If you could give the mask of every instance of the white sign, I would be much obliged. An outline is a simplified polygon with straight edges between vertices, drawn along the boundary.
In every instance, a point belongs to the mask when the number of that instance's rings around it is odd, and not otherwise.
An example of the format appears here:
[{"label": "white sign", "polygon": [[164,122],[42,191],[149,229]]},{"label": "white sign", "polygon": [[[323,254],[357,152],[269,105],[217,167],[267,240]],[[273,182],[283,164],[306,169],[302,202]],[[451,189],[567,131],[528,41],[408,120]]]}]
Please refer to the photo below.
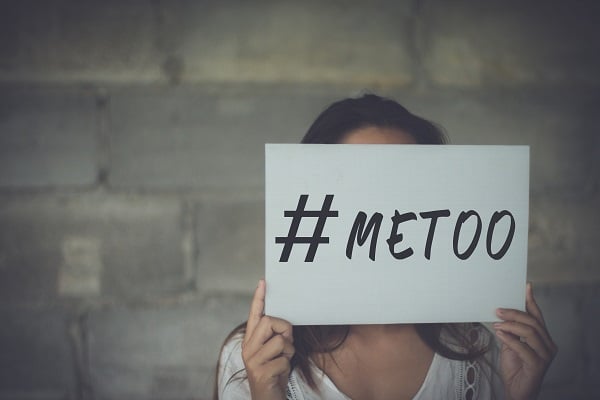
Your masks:
[{"label": "white sign", "polygon": [[496,321],[495,308],[502,307],[524,310],[527,254],[529,182],[529,146],[520,146],[266,144],[266,157],[266,314],[282,318],[299,325]]}]

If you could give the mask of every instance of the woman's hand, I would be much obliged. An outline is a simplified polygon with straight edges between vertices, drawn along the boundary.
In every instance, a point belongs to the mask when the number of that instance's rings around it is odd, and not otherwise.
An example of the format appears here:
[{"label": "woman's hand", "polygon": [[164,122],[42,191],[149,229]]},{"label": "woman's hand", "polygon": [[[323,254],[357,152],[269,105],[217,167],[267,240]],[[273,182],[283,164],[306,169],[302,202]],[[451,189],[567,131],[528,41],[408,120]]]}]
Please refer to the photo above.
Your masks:
[{"label": "woman's hand", "polygon": [[544,375],[558,350],[548,332],[540,309],[536,303],[533,296],[531,284],[528,282],[526,293],[526,312],[510,309],[497,309],[497,316],[504,321],[494,324],[497,336],[502,343],[500,355],[500,371],[504,383],[506,399],[515,400],[532,400],[537,398]]},{"label": "woman's hand", "polygon": [[286,396],[286,390],[290,369],[290,361],[294,353],[292,330],[291,324],[284,320],[264,315],[265,284],[264,280],[260,280],[258,286],[255,291],[251,306],[245,335],[242,344],[242,356],[246,369],[251,391],[252,399],[257,400],[283,400]]}]

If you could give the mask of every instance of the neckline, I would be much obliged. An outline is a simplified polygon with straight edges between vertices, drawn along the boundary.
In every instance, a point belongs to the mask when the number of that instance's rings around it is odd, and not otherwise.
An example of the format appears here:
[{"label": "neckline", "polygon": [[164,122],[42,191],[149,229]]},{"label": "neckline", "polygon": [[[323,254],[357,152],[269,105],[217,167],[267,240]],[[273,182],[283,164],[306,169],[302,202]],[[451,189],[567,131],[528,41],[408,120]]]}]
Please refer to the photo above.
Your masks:
[{"label": "neckline", "polygon": [[[439,363],[439,356],[437,352],[434,352],[434,354],[426,375],[419,389],[415,394],[412,399],[417,400],[421,395],[425,388],[431,380],[438,363]],[[328,387],[333,390],[338,394],[342,396],[346,400],[353,400],[340,390],[325,372],[318,367],[311,358],[310,362],[311,366],[314,370],[323,377],[323,383]]]}]

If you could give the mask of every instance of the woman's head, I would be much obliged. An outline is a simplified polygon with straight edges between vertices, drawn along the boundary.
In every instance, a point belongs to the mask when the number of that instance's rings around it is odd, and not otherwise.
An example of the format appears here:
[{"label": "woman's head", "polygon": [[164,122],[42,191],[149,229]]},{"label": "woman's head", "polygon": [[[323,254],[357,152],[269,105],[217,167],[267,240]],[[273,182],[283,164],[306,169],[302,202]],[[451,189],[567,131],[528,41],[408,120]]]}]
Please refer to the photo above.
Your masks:
[{"label": "woman's head", "polygon": [[[344,143],[404,143],[427,144],[442,144],[446,142],[444,135],[439,127],[428,121],[411,113],[395,101],[371,94],[367,94],[359,98],[349,98],[333,103],[318,116],[302,139],[301,143],[323,143],[327,144]],[[368,141],[369,136],[373,141]]]},{"label": "woman's head", "polygon": [[[371,94],[356,98],[349,98],[333,103],[317,117],[300,143],[345,144],[443,144],[447,142],[441,129],[432,123],[411,113],[397,102]],[[311,386],[315,385],[310,366],[310,357],[324,357],[343,345],[350,331],[350,326],[293,326],[294,344],[296,351],[291,363],[293,368],[298,368]],[[485,353],[486,348],[478,347],[469,340],[470,325],[446,324],[419,324],[415,326],[419,336],[432,350],[447,358],[462,360],[473,360]],[[448,346],[443,337],[450,338],[456,347]]]}]

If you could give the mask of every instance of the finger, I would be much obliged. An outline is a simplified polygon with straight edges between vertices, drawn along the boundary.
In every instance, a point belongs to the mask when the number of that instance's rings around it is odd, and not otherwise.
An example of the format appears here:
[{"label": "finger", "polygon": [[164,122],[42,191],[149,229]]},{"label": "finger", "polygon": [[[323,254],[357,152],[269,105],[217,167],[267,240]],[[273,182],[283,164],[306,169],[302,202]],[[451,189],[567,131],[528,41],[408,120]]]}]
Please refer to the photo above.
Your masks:
[{"label": "finger", "polygon": [[284,357],[278,357],[264,364],[258,368],[254,369],[247,368],[248,377],[250,382],[250,386],[252,387],[254,383],[263,383],[273,382],[274,379],[280,380],[283,388],[289,376],[291,369],[290,362]]},{"label": "finger", "polygon": [[540,324],[540,322],[534,317],[527,313],[520,311],[512,309],[501,309],[503,308],[497,310],[497,314],[502,320],[507,321],[512,321],[531,326],[536,330],[544,342],[546,346],[550,349],[554,349],[556,347],[549,334],[545,326]]},{"label": "finger", "polygon": [[284,320],[278,318],[267,316],[263,316],[254,330],[254,331],[247,341],[246,346],[248,350],[249,356],[255,353],[274,335],[279,335],[291,342],[293,342],[292,327],[290,323]]},{"label": "finger", "polygon": [[290,360],[293,356],[295,352],[294,346],[291,342],[280,335],[275,335],[262,346],[253,358],[256,359],[258,364],[263,364],[271,360],[282,356]]},{"label": "finger", "polygon": [[528,282],[526,288],[526,310],[532,315],[536,318],[541,325],[545,326],[545,321],[542,314],[541,310],[534,299],[532,286],[531,282]]},{"label": "finger", "polygon": [[294,354],[295,350],[292,344],[280,335],[274,336],[252,356],[248,357],[243,355],[243,360],[247,370],[260,372],[266,364],[275,359],[280,358],[284,358],[290,361]]},{"label": "finger", "polygon": [[256,327],[259,323],[263,315],[264,310],[265,288],[265,282],[261,279],[258,283],[257,287],[255,290],[249,313],[245,336],[244,340],[245,344],[250,336],[251,337]]},{"label": "finger", "polygon": [[526,308],[527,312],[535,317],[540,323],[543,328],[542,336],[546,344],[550,349],[551,353],[554,355],[557,353],[558,349],[547,329],[545,320],[543,314],[534,297],[533,292],[532,283],[528,281],[526,292]]},{"label": "finger", "polygon": [[495,323],[494,328],[503,332],[507,332],[517,337],[521,338],[520,341],[525,343],[534,350],[535,353],[542,359],[549,362],[552,358],[552,354],[550,349],[546,345],[538,333],[533,327],[515,322],[504,322],[502,323]]},{"label": "finger", "polygon": [[531,348],[527,344],[523,343],[516,337],[508,333],[498,330],[496,334],[500,341],[505,345],[511,350],[514,351],[523,362],[525,364],[529,366],[535,366],[539,364],[539,359]]},{"label": "finger", "polygon": [[291,368],[290,367],[290,363],[288,359],[284,357],[278,357],[264,365],[264,374],[271,377],[277,377],[281,375],[288,376],[290,372]]}]

